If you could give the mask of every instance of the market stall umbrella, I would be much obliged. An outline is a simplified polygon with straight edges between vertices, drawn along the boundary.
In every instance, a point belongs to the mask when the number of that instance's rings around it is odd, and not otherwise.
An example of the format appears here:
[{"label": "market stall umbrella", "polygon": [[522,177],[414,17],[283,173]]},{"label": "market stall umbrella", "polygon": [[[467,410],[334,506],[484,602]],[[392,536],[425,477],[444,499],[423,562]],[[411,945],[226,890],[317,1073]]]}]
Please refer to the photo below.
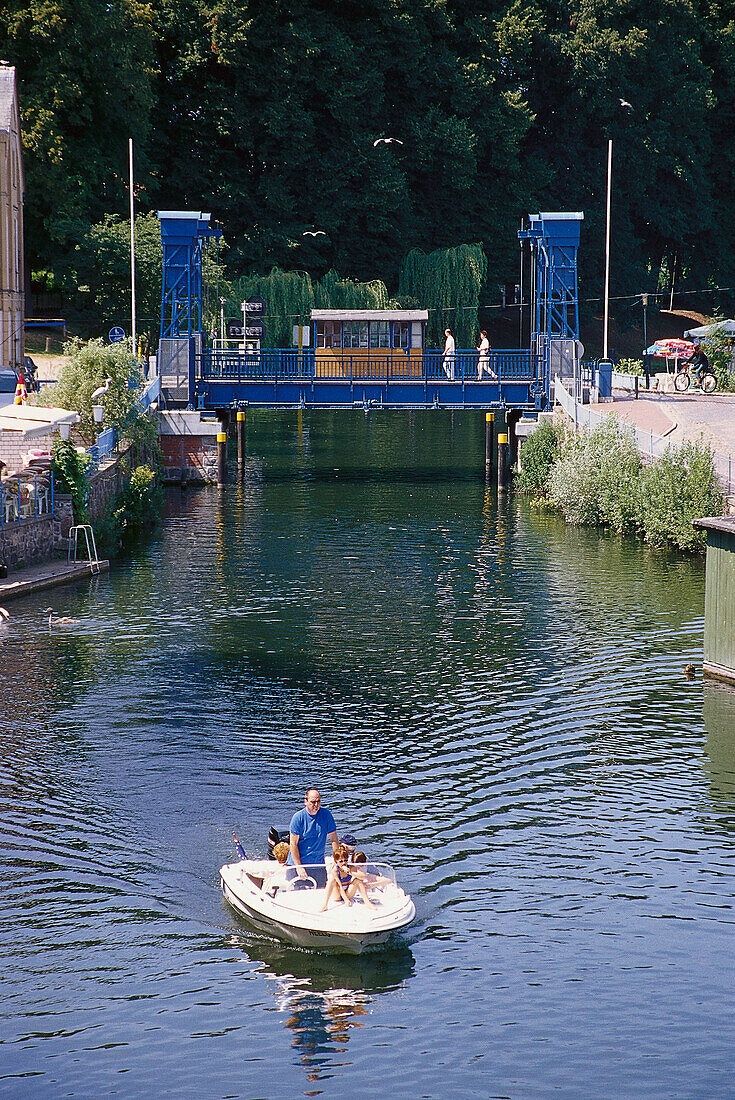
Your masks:
[{"label": "market stall umbrella", "polygon": [[0,435],[5,431],[17,433],[23,438],[36,438],[52,434],[63,424],[74,424],[79,422],[80,418],[77,412],[55,407],[10,404],[0,408]]},{"label": "market stall umbrella", "polygon": [[691,341],[678,338],[670,338],[672,339],[658,340],[650,347],[646,350],[646,354],[652,356],[670,359],[675,358],[688,358],[694,354],[694,345]]}]

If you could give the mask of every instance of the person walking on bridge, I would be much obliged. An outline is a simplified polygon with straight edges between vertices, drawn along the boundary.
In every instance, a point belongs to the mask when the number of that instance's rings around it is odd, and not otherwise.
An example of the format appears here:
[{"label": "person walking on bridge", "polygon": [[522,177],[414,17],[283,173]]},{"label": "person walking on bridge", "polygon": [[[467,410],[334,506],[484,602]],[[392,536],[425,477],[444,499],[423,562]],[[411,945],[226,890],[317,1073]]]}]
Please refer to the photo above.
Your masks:
[{"label": "person walking on bridge", "polygon": [[448,379],[455,380],[455,369],[456,353],[455,340],[449,327],[445,331],[445,343],[442,358],[442,367]]},{"label": "person walking on bridge", "polygon": [[480,343],[477,349],[479,354],[478,363],[478,380],[482,379],[483,372],[487,373],[489,377],[495,378],[496,376],[490,367],[490,356],[491,348],[489,342],[487,331],[483,329],[480,332]]}]

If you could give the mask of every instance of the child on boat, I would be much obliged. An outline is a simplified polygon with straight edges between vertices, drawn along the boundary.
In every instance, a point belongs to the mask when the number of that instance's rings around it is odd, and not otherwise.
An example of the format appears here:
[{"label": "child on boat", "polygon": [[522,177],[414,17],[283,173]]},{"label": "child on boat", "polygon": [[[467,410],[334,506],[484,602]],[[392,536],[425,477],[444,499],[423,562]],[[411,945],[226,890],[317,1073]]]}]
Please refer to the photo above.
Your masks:
[{"label": "child on boat", "polygon": [[282,841],[273,846],[273,854],[277,862],[275,867],[266,874],[262,887],[263,892],[272,891],[274,896],[280,886],[285,880],[283,869],[285,867],[289,851],[289,846],[286,842]]},{"label": "child on boat", "polygon": [[351,857],[349,867],[353,881],[347,892],[350,897],[354,897],[355,892],[362,886],[367,892],[367,887],[373,887],[382,888],[391,884],[391,880],[384,876],[371,873],[367,871],[367,861],[365,853],[361,851],[355,851]]},{"label": "child on boat", "polygon": [[334,862],[329,872],[329,876],[323,904],[319,912],[326,911],[332,898],[336,896],[349,906],[353,897],[359,892],[364,903],[370,908],[377,908],[368,898],[366,885],[362,876],[356,876],[348,863],[349,857],[348,849],[340,843],[334,853]]}]

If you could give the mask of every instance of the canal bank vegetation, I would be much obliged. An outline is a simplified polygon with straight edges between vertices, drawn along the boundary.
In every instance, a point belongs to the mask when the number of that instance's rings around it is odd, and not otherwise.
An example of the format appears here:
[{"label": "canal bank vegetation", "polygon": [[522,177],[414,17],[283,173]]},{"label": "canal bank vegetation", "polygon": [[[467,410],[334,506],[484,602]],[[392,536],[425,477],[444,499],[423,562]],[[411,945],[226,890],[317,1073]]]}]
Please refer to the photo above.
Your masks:
[{"label": "canal bank vegetation", "polygon": [[[105,344],[101,338],[86,342],[74,338],[64,346],[65,359],[56,383],[33,396],[34,403],[49,404],[79,412],[81,422],[74,430],[74,440],[88,445],[92,444],[102,427],[94,420],[93,406],[102,406],[104,427],[114,429],[116,437],[123,438],[136,445],[156,447],[158,437],[156,423],[137,403],[146,383],[129,343]],[[93,394],[101,390],[105,392],[93,399]]]},{"label": "canal bank vegetation", "polygon": [[[154,468],[148,462],[133,467],[127,486],[107,504],[93,523],[99,554],[104,557],[113,557],[152,529],[159,521],[162,501],[161,483]],[[71,442],[58,440],[54,446],[52,467],[57,492],[71,494],[75,523],[90,523],[89,507],[92,467],[91,456],[78,450]],[[132,449],[117,460],[124,477],[130,468],[130,456],[136,452]]]},{"label": "canal bank vegetation", "polygon": [[106,557],[113,557],[151,531],[159,522],[162,502],[162,492],[160,480],[151,466],[144,464],[133,469],[128,485],[105,510],[99,520],[94,524],[99,553]]},{"label": "canal bank vegetation", "polygon": [[704,552],[707,538],[691,526],[693,518],[723,514],[724,496],[717,482],[711,449],[702,441],[670,444],[662,456],[644,464],[637,448],[633,430],[611,415],[593,430],[568,431],[560,424],[545,423],[524,443],[522,468],[517,477],[516,487],[532,496],[536,505],[560,512],[568,523],[601,527],[638,536],[657,549],[673,548],[689,552]]}]

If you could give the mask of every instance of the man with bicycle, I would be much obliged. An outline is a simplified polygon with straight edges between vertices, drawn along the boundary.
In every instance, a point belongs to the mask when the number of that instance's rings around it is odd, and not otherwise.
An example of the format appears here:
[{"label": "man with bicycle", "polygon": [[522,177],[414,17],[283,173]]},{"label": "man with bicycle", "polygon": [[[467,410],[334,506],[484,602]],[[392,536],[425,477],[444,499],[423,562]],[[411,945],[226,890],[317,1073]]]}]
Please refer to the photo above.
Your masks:
[{"label": "man with bicycle", "polygon": [[689,368],[695,375],[700,386],[702,386],[704,375],[710,372],[709,360],[704,352],[700,341],[694,340],[694,353],[689,360],[688,364]]}]

